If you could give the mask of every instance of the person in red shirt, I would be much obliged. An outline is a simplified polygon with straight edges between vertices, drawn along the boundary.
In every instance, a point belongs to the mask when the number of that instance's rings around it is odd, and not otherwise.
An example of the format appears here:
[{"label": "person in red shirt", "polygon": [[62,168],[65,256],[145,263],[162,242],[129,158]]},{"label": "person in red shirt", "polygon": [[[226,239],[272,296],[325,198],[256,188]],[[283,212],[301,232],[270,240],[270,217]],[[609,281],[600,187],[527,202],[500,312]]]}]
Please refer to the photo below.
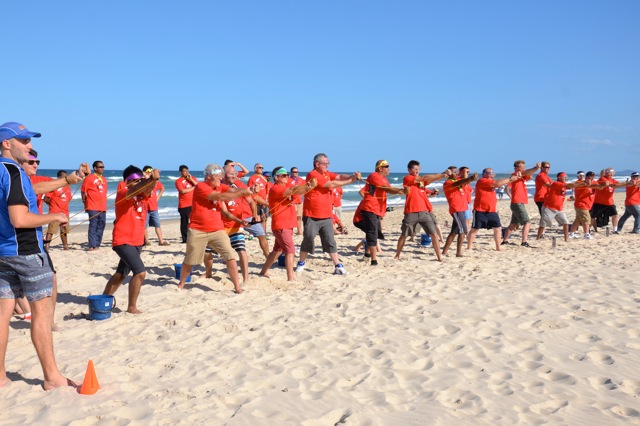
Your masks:
[{"label": "person in red shirt", "polygon": [[[303,218],[302,209],[302,196],[305,194],[295,194],[293,197],[293,203],[295,207],[296,211],[297,223],[297,235],[302,235],[303,231],[302,216]],[[299,186],[307,184],[305,180],[299,176],[299,171],[297,167],[291,167],[290,172],[289,182],[294,185]]]},{"label": "person in red shirt", "polygon": [[443,191],[449,205],[449,212],[452,217],[452,225],[450,233],[447,238],[441,253],[446,256],[455,236],[458,235],[457,242],[456,257],[463,257],[462,250],[464,239],[468,232],[466,216],[468,209],[468,200],[466,187],[470,187],[470,183],[478,179],[478,173],[468,176],[468,168],[463,178],[458,172],[458,169],[454,166],[449,166],[451,173],[449,177],[443,185]]},{"label": "person in red shirt", "polygon": [[616,188],[625,186],[628,184],[614,180],[615,172],[614,168],[608,168],[604,170],[604,175],[597,182],[601,184],[608,183],[608,186],[596,191],[594,203],[591,212],[592,224],[597,233],[597,228],[608,224],[610,217],[613,227],[613,234],[618,234],[618,214],[614,200],[614,192]]},{"label": "person in red shirt", "polygon": [[342,207],[343,188],[341,187],[336,187],[338,188],[333,188],[332,193],[333,209],[333,213],[341,219]]},{"label": "person in red shirt", "polygon": [[526,247],[530,247],[527,241],[530,228],[530,219],[526,207],[528,203],[528,191],[525,183],[530,180],[532,175],[541,168],[541,163],[537,163],[533,168],[525,169],[525,160],[516,160],[514,163],[514,173],[511,175],[517,178],[508,185],[508,192],[511,198],[511,202],[510,206],[512,213],[511,221],[504,233],[503,238],[502,245],[508,244],[508,239],[512,232],[520,226],[523,226],[521,246]]},{"label": "person in red shirt", "polygon": [[107,198],[108,184],[106,177],[103,175],[105,167],[103,161],[95,160],[92,166],[94,173],[86,177],[81,188],[81,194],[85,209],[89,217],[88,238],[88,251],[94,251],[98,249],[101,244],[106,223]]},{"label": "person in red shirt", "polygon": [[407,166],[409,174],[403,178],[403,187],[408,189],[404,210],[404,216],[401,227],[401,234],[398,240],[395,259],[399,259],[407,237],[413,235],[418,225],[431,237],[433,248],[436,254],[438,261],[442,261],[439,243],[439,237],[437,233],[437,220],[433,212],[433,208],[428,198],[429,195],[432,191],[426,187],[431,183],[450,176],[452,171],[448,169],[443,173],[437,174],[424,175],[420,176],[420,163],[416,160],[410,160]]},{"label": "person in red shirt", "polygon": [[354,225],[360,229],[365,233],[365,238],[368,245],[371,258],[371,265],[377,265],[377,251],[378,239],[381,235],[381,220],[386,213],[387,202],[387,193],[397,195],[406,193],[405,187],[396,188],[391,186],[387,178],[390,172],[390,166],[387,160],[380,160],[376,162],[375,171],[368,176],[364,188],[364,197],[359,206],[359,212],[360,221],[354,221]]},{"label": "person in red shirt", "polygon": [[[159,245],[164,246],[171,245],[163,239],[163,234],[160,221],[158,201],[162,196],[165,190],[164,185],[158,180],[155,185],[147,202],[147,206],[148,212],[145,224],[145,232],[144,245],[150,245],[147,235],[147,230],[149,226],[153,226],[159,241]],[[153,171],[153,167],[146,165],[143,168],[144,179],[150,178]]]},{"label": "person in red shirt", "polygon": [[192,206],[193,192],[198,182],[197,179],[190,174],[189,169],[186,165],[180,165],[179,169],[180,177],[176,180],[175,185],[178,192],[179,201],[178,206],[178,210],[180,217],[180,228],[182,243],[186,243]]},{"label": "person in red shirt", "polygon": [[234,291],[239,294],[243,291],[240,287],[237,262],[235,258],[236,254],[232,247],[222,219],[223,213],[226,217],[248,226],[247,222],[230,214],[224,202],[240,197],[254,194],[253,188],[231,188],[221,183],[223,176],[223,169],[217,164],[208,164],[204,171],[204,181],[197,184],[193,194],[193,208],[191,213],[185,258],[182,264],[178,288],[183,289],[194,264],[200,264],[204,261],[206,247],[209,246],[225,260],[229,276],[234,286]]},{"label": "person in red shirt", "polygon": [[243,165],[239,162],[236,162],[232,160],[228,159],[229,160],[225,160],[223,167],[225,170],[228,165],[234,169],[237,167],[241,169],[240,171],[236,171],[236,174],[237,178],[241,178],[245,176],[249,173],[249,170]]},{"label": "person in red shirt", "polygon": [[[69,218],[69,206],[72,196],[71,190],[69,186],[65,185],[57,189],[46,194],[44,200],[47,205],[49,205],[49,213],[63,213]],[[64,250],[69,250],[67,235],[69,231],[68,223],[62,224],[55,222],[49,224],[46,232],[45,241],[45,245],[48,251],[51,239],[54,234],[60,233],[60,238],[62,242]],[[64,170],[57,171],[57,179],[66,178],[67,174]]]},{"label": "person in red shirt", "polygon": [[567,189],[585,186],[585,182],[577,181],[573,183],[567,183],[567,176],[565,172],[561,172],[557,174],[557,179],[549,188],[543,204],[541,220],[536,239],[540,239],[546,227],[552,226],[552,221],[555,219],[557,223],[563,227],[564,240],[568,242],[569,231],[568,220],[563,210]]},{"label": "person in red shirt", "polygon": [[257,186],[258,191],[253,198],[257,204],[257,211],[261,218],[261,225],[264,231],[267,232],[268,212],[268,200],[267,202],[268,186],[269,180],[263,173],[264,168],[261,163],[256,163],[254,166],[254,174],[248,179],[248,186],[251,187]]},{"label": "person in red shirt", "polygon": [[469,231],[467,249],[471,250],[477,233],[479,229],[492,229],[496,246],[496,250],[500,252],[500,236],[502,226],[500,222],[500,218],[497,212],[497,199],[495,189],[517,179],[513,176],[498,180],[494,180],[495,174],[491,168],[484,168],[482,178],[477,181],[475,188],[476,196],[474,202],[473,220],[472,229]]},{"label": "person in red shirt", "polygon": [[634,217],[634,226],[631,233],[636,234],[640,234],[640,173],[634,171],[631,175],[631,179],[628,183],[626,188],[625,207],[625,211],[622,217],[620,218],[617,231],[620,232],[624,224],[629,217]]},{"label": "person in red shirt", "polygon": [[123,172],[123,178],[126,185],[117,192],[115,203],[115,218],[112,234],[112,248],[120,258],[116,271],[106,284],[103,294],[114,295],[130,271],[134,274],[129,283],[127,312],[134,314],[140,314],[137,305],[137,300],[146,275],[145,266],[140,256],[144,242],[144,236],[145,230],[144,226],[147,214],[147,201],[160,176],[160,170],[154,170],[149,178],[144,178],[142,170],[130,164]]},{"label": "person in red shirt", "polygon": [[335,266],[333,274],[346,275],[347,271],[339,261],[333,230],[332,218],[332,200],[331,189],[343,186],[361,179],[360,171],[351,175],[337,174],[329,171],[328,167],[330,163],[325,153],[317,153],[313,159],[314,169],[306,176],[306,181],[311,182],[314,178],[318,184],[305,194],[303,205],[303,222],[304,226],[303,239],[300,249],[300,257],[296,268],[296,272],[304,271],[308,254],[314,252],[314,239],[319,233],[323,251],[329,254]]},{"label": "person in red shirt", "polygon": [[278,166],[273,171],[273,175],[275,182],[268,194],[269,206],[271,212],[272,222],[272,230],[275,240],[273,249],[267,258],[260,273],[261,276],[269,277],[268,271],[273,264],[283,252],[285,255],[285,265],[287,273],[287,281],[294,281],[295,277],[294,273],[295,245],[293,239],[293,228],[295,228],[297,223],[295,210],[293,203],[293,196],[303,194],[307,191],[315,187],[316,181],[311,181],[302,186],[292,185],[289,182],[289,177],[284,167]]},{"label": "person in red shirt", "polygon": [[536,177],[535,182],[535,186],[534,201],[538,207],[539,213],[541,214],[543,203],[549,188],[553,181],[548,174],[550,170],[550,162],[542,161],[540,171]]},{"label": "person in red shirt", "polygon": [[590,211],[594,202],[596,189],[604,188],[609,183],[603,184],[596,184],[594,181],[596,174],[592,171],[587,172],[586,177],[584,171],[578,171],[577,176],[577,182],[584,182],[584,186],[576,186],[574,192],[575,196],[574,205],[576,216],[575,220],[571,226],[569,238],[580,238],[575,232],[580,224],[582,224],[584,233],[584,238],[589,240],[593,238],[589,231],[591,220]]}]

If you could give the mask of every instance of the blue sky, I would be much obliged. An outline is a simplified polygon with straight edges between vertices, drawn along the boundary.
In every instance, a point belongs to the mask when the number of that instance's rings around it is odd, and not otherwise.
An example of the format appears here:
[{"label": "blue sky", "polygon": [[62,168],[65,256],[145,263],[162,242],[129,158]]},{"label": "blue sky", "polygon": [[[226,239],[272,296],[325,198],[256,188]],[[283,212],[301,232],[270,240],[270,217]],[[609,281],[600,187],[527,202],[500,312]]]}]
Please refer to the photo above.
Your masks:
[{"label": "blue sky", "polygon": [[421,160],[423,171],[439,171],[450,165],[467,165],[476,170],[489,166],[500,172],[510,170],[514,159],[552,161],[552,171],[605,168],[640,169],[640,2],[634,0],[604,1],[262,1],[114,1],[105,2],[79,1],[58,2],[42,1],[7,2],[3,6],[3,90],[0,121],[19,121],[44,135],[35,143],[45,168],[71,168],[81,161],[103,160],[108,168],[121,169],[131,163],[173,170],[183,163],[198,171],[208,163],[232,158],[250,166],[259,161],[269,168],[280,164],[310,170],[313,154],[326,151],[335,171],[372,170],[376,159],[389,159],[394,172],[403,172],[409,159]]}]

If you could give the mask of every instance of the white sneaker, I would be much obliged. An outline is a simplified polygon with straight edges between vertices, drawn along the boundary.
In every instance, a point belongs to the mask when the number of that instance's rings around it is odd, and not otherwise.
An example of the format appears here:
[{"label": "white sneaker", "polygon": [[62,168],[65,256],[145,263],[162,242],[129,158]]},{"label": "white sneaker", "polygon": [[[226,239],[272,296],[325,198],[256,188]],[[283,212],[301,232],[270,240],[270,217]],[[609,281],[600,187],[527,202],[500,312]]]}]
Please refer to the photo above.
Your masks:
[{"label": "white sneaker", "polygon": [[591,234],[587,233],[584,235],[584,239],[589,239],[589,240],[593,239],[593,236]]},{"label": "white sneaker", "polygon": [[569,238],[578,239],[581,237],[574,232],[573,232],[569,234]]},{"label": "white sneaker", "polygon": [[348,275],[348,273],[342,264],[337,264],[334,270],[334,275]]},{"label": "white sneaker", "polygon": [[294,271],[295,272],[303,272],[305,268],[305,262],[303,262],[299,261]]}]

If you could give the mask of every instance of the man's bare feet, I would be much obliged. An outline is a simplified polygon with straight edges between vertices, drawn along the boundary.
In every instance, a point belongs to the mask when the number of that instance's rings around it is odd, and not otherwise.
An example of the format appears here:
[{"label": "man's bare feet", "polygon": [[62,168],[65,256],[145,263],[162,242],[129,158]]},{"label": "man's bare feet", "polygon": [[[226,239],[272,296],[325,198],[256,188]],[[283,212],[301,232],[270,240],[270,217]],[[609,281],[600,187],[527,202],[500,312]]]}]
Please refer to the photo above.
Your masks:
[{"label": "man's bare feet", "polygon": [[5,374],[4,378],[0,379],[0,388],[8,386],[12,384],[12,382]]},{"label": "man's bare feet", "polygon": [[259,273],[258,276],[261,277],[267,278],[271,278],[269,274],[267,273]]},{"label": "man's bare feet", "polygon": [[128,308],[126,312],[128,313],[135,314],[140,314],[143,312],[141,311],[140,311],[136,308],[130,308],[132,307]]},{"label": "man's bare feet", "polygon": [[243,293],[245,291],[243,290],[242,289],[238,287],[239,288],[235,288],[234,291],[234,293],[239,294]]},{"label": "man's bare feet", "polygon": [[72,387],[78,389],[80,385],[73,381],[61,375],[58,379],[49,381],[45,380],[42,386],[44,390],[49,391],[61,387]]}]

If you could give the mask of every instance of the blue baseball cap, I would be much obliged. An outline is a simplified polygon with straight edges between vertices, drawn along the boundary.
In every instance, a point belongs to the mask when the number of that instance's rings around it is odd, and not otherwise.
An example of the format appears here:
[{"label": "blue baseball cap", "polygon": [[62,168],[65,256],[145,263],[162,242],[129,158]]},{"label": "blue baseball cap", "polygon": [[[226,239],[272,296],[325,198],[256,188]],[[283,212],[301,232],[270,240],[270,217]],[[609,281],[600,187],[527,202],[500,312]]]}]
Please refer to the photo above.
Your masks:
[{"label": "blue baseball cap", "polygon": [[31,132],[23,125],[19,123],[15,122],[8,122],[0,125],[0,141],[7,140],[13,138],[27,139],[32,138],[37,138],[41,137],[41,134],[36,132]]}]

